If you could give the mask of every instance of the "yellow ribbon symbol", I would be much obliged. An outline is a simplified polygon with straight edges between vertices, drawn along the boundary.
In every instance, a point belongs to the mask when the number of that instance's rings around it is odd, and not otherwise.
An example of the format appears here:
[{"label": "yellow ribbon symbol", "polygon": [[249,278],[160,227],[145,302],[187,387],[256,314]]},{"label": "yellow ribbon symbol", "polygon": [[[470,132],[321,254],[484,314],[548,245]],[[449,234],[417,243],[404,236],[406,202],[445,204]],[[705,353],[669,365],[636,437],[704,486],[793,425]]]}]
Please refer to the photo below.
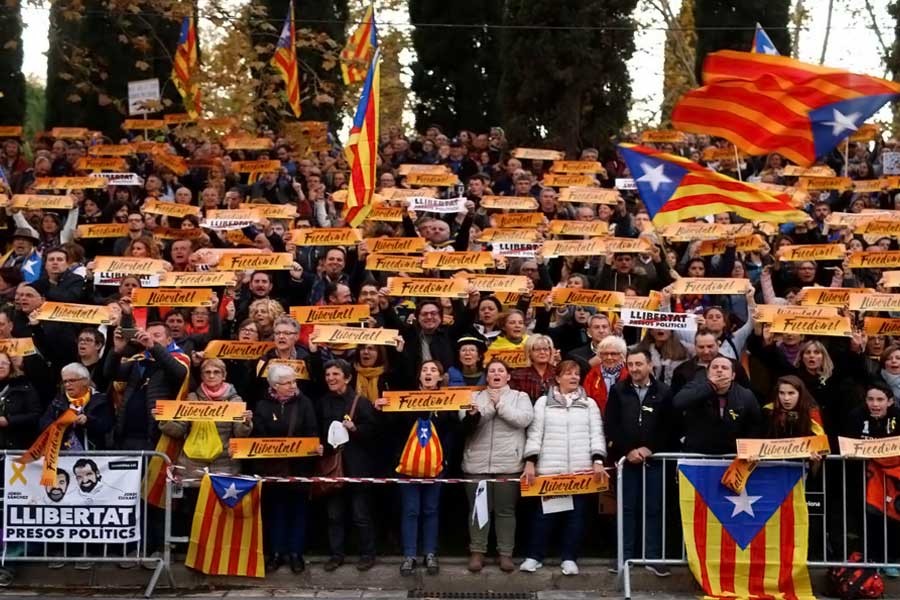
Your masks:
[{"label": "yellow ribbon symbol", "polygon": [[23,485],[27,485],[27,482],[24,476],[24,472],[26,465],[21,463],[16,462],[12,462],[12,466],[13,474],[9,482],[10,485],[14,484],[17,480],[21,480]]}]

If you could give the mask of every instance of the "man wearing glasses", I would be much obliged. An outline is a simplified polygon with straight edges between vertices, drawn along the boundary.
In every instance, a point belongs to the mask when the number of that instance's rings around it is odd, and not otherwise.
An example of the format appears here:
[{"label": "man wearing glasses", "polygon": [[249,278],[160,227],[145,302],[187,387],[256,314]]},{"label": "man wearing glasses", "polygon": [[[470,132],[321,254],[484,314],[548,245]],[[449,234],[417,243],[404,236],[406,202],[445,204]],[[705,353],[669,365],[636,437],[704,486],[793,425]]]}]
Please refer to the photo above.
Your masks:
[{"label": "man wearing glasses", "polygon": [[[259,360],[256,367],[257,384],[254,389],[254,400],[259,400],[264,396],[268,383],[265,374],[271,360],[298,361],[290,364],[299,366],[301,362],[305,365],[309,352],[306,348],[299,344],[300,332],[300,325],[292,318],[288,316],[281,316],[274,321],[273,328],[273,339],[275,347],[264,354]],[[311,384],[307,379],[301,389]],[[308,393],[309,389],[303,389],[304,393]]]},{"label": "man wearing glasses", "polygon": [[40,421],[40,427],[43,431],[68,409],[74,410],[77,415],[75,422],[68,428],[64,436],[63,449],[72,450],[101,450],[106,448],[105,437],[112,429],[114,423],[112,409],[104,393],[98,392],[92,388],[90,374],[86,367],[79,363],[71,363],[63,367],[61,374],[63,391],[56,396],[46,410]]}]

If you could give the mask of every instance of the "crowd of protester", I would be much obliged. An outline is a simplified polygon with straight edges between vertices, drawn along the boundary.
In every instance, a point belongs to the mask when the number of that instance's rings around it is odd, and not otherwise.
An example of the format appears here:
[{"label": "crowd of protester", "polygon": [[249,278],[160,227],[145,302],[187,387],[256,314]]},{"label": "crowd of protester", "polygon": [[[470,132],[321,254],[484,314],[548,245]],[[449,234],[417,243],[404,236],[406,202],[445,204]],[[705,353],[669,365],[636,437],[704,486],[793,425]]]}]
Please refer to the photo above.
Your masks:
[{"label": "crowd of protester", "polygon": [[[179,455],[175,477],[195,481],[201,471],[281,477],[314,474],[316,459],[233,460],[227,453],[231,437],[313,436],[322,439],[324,459],[336,451],[327,442],[331,423],[341,423],[350,437],[339,454],[346,477],[394,477],[412,424],[426,420],[440,439],[444,460],[433,477],[466,477],[467,517],[471,572],[483,569],[495,538],[499,569],[535,572],[554,546],[565,575],[577,574],[588,520],[598,520],[597,495],[575,495],[571,511],[543,514],[539,500],[520,499],[518,482],[488,484],[489,525],[481,528],[472,516],[478,481],[593,471],[600,480],[624,456],[625,556],[661,554],[659,499],[665,472],[651,457],[660,451],[734,454],[736,438],[795,437],[825,431],[836,452],[835,437],[873,438],[899,435],[900,347],[888,336],[864,335],[858,321],[850,338],[774,334],[758,318],[757,304],[797,304],[804,286],[883,288],[879,269],[852,269],[846,261],[779,262],[779,250],[786,245],[844,242],[849,250],[896,250],[896,238],[858,235],[847,225],[830,226],[832,213],[859,213],[866,209],[895,210],[899,190],[809,192],[803,202],[809,222],[771,227],[750,225],[765,241],[756,251],[739,251],[730,235],[723,254],[700,255],[700,241],[668,241],[655,231],[637,195],[624,189],[617,204],[573,204],[561,201],[559,189],[541,184],[551,161],[515,159],[501,129],[450,134],[435,126],[410,137],[391,127],[380,136],[377,193],[407,187],[402,164],[446,165],[460,183],[437,192],[444,197],[466,196],[465,210],[456,215],[406,213],[401,223],[366,221],[363,238],[422,236],[428,251],[492,249],[478,238],[497,212],[480,205],[486,195],[532,197],[547,220],[605,221],[612,236],[648,239],[649,251],[602,256],[508,258],[489,271],[527,276],[530,291],[511,305],[472,288],[462,300],[390,297],[385,271],[367,271],[368,246],[326,247],[296,245],[289,232],[300,227],[344,227],[335,193],[347,186],[349,165],[339,149],[299,154],[293,144],[272,134],[271,151],[227,151],[218,138],[164,139],[168,150],[200,165],[178,175],[151,153],[126,156],[128,167],[144,184],[72,191],[77,205],[70,211],[6,209],[2,237],[11,250],[0,266],[0,338],[32,338],[37,352],[25,357],[0,353],[0,448],[23,449],[75,399],[91,393],[66,437],[65,449],[153,450],[161,433],[184,440],[192,423],[155,420],[155,401],[175,398],[188,377],[190,399],[247,403],[241,422],[216,424],[224,451],[211,459]],[[375,564],[380,526],[400,530],[401,574],[438,573],[441,528],[456,528],[442,502],[451,486],[350,484],[311,497],[308,483],[266,482],[263,512],[268,569],[303,571],[310,509],[327,515],[328,572],[345,563],[348,532],[356,533],[360,571]],[[96,256],[160,257],[173,272],[209,269],[209,250],[240,246],[222,231],[201,228],[197,217],[178,219],[141,211],[148,199],[199,206],[201,213],[246,202],[294,205],[296,220],[264,220],[241,231],[244,246],[294,255],[291,270],[237,273],[234,284],[217,290],[212,307],[152,308],[138,318],[130,293],[147,282],[131,275],[110,281],[95,279]],[[533,292],[557,287],[619,291],[630,297],[660,293],[660,310],[694,313],[699,326],[695,334],[624,326],[615,311],[532,302]],[[81,175],[75,166],[92,145],[113,140],[40,138],[26,145],[13,138],[3,141],[0,162],[11,194],[35,194],[39,178]],[[371,314],[364,326],[397,329],[397,346],[328,347],[310,342],[310,330],[289,316],[290,306],[366,303]],[[385,413],[384,391],[480,386],[468,410],[427,413]],[[793,186],[781,156],[722,158],[707,166],[748,181]],[[106,305],[113,321],[96,327],[36,319],[33,315],[45,301]],[[724,277],[750,280],[747,294],[687,296],[674,295],[671,283],[681,277]],[[846,168],[852,179],[870,179],[883,174],[882,156],[894,143],[851,143]],[[260,360],[222,360],[203,356],[208,342],[220,339],[275,342]],[[595,185],[611,188],[630,173],[612,148],[568,157],[602,163]],[[725,146],[716,140],[693,136],[661,148],[702,162],[703,150]],[[230,169],[235,160],[280,160],[281,170],[252,180]],[[78,224],[126,223],[125,238],[80,239]],[[489,354],[518,348],[529,358],[529,366],[512,368]],[[310,378],[297,380],[293,369],[271,359],[305,360]],[[196,495],[188,490],[176,509],[188,522]],[[745,222],[731,213],[710,214],[705,221],[724,225]],[[824,160],[839,174],[845,167],[837,152]],[[647,498],[646,533],[639,531],[641,498]],[[615,548],[615,538],[590,539],[591,546]],[[40,276],[30,273],[36,253],[42,260]],[[385,494],[400,508],[385,511]],[[201,229],[182,238],[170,232]],[[539,226],[542,239],[555,237]]]}]

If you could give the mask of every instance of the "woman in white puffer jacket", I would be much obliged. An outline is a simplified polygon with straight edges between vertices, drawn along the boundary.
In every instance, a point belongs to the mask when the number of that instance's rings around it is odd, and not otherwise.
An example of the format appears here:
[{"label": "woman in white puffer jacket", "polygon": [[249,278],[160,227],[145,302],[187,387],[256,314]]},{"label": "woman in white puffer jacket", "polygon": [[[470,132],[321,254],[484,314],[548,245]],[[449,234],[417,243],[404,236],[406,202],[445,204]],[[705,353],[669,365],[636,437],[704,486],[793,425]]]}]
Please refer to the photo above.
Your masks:
[{"label": "woman in white puffer jacket", "polygon": [[[555,385],[534,405],[534,418],[527,432],[524,476],[530,484],[536,475],[543,476],[593,471],[598,480],[609,479],[602,462],[606,455],[606,443],[600,411],[595,401],[587,395],[580,385],[580,367],[575,361],[567,360],[558,365]],[[578,575],[576,562],[588,506],[594,495],[586,494],[572,495],[573,509],[568,511],[545,514],[542,506],[537,506],[526,560],[520,566],[520,571],[533,572],[542,567],[550,532],[558,525],[557,521],[561,518],[561,568],[564,575]]]},{"label": "woman in white puffer jacket", "polygon": [[[478,479],[504,478],[515,477],[523,470],[526,429],[533,419],[533,408],[529,396],[524,392],[512,390],[509,386],[510,374],[506,365],[499,360],[491,360],[486,367],[486,389],[474,394],[471,409],[459,412],[467,435],[462,465],[463,472]],[[489,483],[481,487],[481,493],[487,494],[487,512],[493,515],[501,571],[510,572],[514,570],[512,555],[514,547],[516,522],[516,506],[519,494],[518,483]],[[469,570],[476,573],[483,568],[483,559],[487,549],[490,524],[480,527],[477,519],[469,518],[470,550]],[[480,483],[474,482],[466,485],[469,502],[469,516],[474,508]]]}]

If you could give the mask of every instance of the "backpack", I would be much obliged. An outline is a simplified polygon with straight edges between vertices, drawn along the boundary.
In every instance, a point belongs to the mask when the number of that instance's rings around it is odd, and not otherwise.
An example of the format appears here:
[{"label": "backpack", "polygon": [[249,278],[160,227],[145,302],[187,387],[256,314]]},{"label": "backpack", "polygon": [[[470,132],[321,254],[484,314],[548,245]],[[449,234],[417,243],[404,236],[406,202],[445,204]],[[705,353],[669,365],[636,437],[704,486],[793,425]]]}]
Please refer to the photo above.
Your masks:
[{"label": "backpack", "polygon": [[[845,600],[879,598],[883,596],[885,589],[884,582],[876,570],[872,568],[834,567],[828,571],[828,578],[831,590],[830,594]],[[853,551],[847,562],[862,562],[862,553]]]}]

